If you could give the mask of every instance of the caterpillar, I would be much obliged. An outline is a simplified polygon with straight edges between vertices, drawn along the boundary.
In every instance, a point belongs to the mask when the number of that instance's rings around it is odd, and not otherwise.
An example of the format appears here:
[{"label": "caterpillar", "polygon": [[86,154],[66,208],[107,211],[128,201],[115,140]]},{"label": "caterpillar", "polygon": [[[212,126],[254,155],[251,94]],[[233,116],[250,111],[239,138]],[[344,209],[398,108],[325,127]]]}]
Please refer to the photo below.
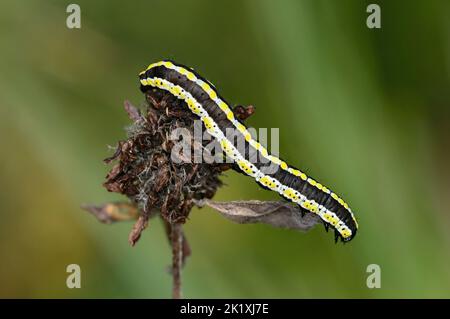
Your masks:
[{"label": "caterpillar", "polygon": [[[336,242],[339,237],[343,242],[347,242],[354,238],[358,228],[358,224],[349,205],[335,193],[325,186],[279,158],[270,154],[266,148],[253,138],[245,126],[235,116],[228,103],[220,95],[212,84],[192,69],[183,65],[167,60],[151,64],[139,74],[140,88],[143,93],[156,88],[167,92],[184,102],[191,112],[200,118],[209,134],[213,136],[219,143],[224,153],[233,160],[237,170],[253,178],[262,187],[276,192],[289,201],[298,205],[304,210],[319,215],[326,228],[330,227],[334,229]],[[226,128],[234,128],[245,140],[245,152],[240,152],[226,136]],[[264,159],[278,168],[274,173],[265,173],[260,162],[253,163],[248,160],[248,155],[251,151],[255,152]]]}]

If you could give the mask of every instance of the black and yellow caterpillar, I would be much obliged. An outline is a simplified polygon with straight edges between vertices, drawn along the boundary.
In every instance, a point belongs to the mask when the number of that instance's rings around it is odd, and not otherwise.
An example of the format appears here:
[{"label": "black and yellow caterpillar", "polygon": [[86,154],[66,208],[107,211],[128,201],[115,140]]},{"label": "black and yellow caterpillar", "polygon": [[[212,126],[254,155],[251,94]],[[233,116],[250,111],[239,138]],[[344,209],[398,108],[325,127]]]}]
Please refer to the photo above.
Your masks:
[{"label": "black and yellow caterpillar", "polygon": [[[200,118],[208,132],[219,142],[223,151],[233,160],[240,171],[252,177],[262,186],[278,193],[288,200],[299,205],[303,209],[319,215],[326,227],[331,226],[342,241],[350,241],[356,234],[358,227],[357,221],[348,205],[340,197],[323,185],[299,170],[290,166],[279,158],[271,155],[264,146],[254,139],[247,129],[235,116],[231,108],[212,85],[193,70],[185,66],[167,60],[151,64],[139,74],[142,92],[157,88],[168,92],[184,102],[191,111]],[[234,128],[245,139],[246,147],[245,154],[241,153],[226,136],[225,132],[226,128]],[[260,163],[251,163],[248,159],[249,150],[257,153],[270,163],[280,167],[273,173],[264,173]]]}]

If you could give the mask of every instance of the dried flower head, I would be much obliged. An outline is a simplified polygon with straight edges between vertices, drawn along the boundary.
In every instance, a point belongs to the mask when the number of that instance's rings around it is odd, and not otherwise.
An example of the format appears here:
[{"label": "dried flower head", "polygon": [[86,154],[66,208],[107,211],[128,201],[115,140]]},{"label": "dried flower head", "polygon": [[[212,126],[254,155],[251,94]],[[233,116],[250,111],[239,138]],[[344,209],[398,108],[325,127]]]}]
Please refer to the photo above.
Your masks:
[{"label": "dried flower head", "polygon": [[[321,222],[317,215],[307,214],[297,206],[292,205],[284,201],[273,202],[255,201],[241,201],[218,203],[210,200],[222,184],[219,178],[224,171],[230,168],[230,164],[211,161],[197,163],[193,157],[199,148],[204,153],[209,140],[191,140],[192,151],[184,161],[173,161],[175,141],[171,137],[174,130],[185,129],[194,138],[194,127],[195,115],[187,109],[183,102],[160,90],[154,89],[146,92],[146,103],[141,111],[126,101],[124,107],[133,123],[127,128],[127,139],[118,142],[114,154],[105,160],[106,163],[115,163],[105,178],[104,187],[109,191],[126,195],[130,199],[129,203],[109,203],[102,205],[82,205],[103,223],[131,220],[136,220],[129,236],[130,245],[135,245],[148,223],[150,217],[159,215],[163,220],[173,253],[172,273],[174,282],[173,297],[178,299],[181,295],[180,269],[191,251],[181,227],[186,221],[193,206],[202,207],[206,205],[214,209],[230,220],[239,223],[264,223],[279,227],[307,230]],[[243,121],[254,113],[254,107],[236,106],[233,111],[236,117]]]}]

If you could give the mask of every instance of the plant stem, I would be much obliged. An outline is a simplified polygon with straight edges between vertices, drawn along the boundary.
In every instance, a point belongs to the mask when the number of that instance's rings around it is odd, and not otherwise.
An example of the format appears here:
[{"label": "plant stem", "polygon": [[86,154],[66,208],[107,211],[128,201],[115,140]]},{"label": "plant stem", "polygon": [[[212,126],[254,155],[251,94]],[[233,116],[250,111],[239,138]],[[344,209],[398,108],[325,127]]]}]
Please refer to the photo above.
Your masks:
[{"label": "plant stem", "polygon": [[171,230],[172,252],[173,256],[172,265],[173,287],[172,296],[173,294],[173,299],[178,299],[182,298],[181,287],[181,273],[183,253],[182,245],[183,240],[182,231],[182,223],[172,223],[171,226]]}]

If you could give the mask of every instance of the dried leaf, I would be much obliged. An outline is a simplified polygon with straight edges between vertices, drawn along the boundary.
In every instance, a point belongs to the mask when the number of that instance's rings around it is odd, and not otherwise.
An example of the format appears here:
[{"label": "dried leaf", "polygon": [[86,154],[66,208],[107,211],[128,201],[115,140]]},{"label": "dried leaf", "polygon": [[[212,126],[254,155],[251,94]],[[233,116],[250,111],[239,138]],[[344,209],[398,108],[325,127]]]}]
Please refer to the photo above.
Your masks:
[{"label": "dried leaf", "polygon": [[125,102],[124,100],[124,107],[130,119],[135,122],[141,119],[142,118],[140,112],[136,107],[132,105],[130,101],[126,100]]},{"label": "dried leaf", "polygon": [[119,221],[133,220],[138,218],[139,215],[137,207],[129,203],[119,202],[115,203],[108,203],[101,205],[93,205],[85,204],[80,207],[94,215],[100,222],[108,224]]},{"label": "dried leaf", "polygon": [[251,105],[245,107],[241,105],[238,105],[233,108],[233,112],[235,116],[241,120],[245,120],[254,114],[255,110],[255,106]]},{"label": "dried leaf", "polygon": [[147,228],[148,224],[148,220],[149,216],[147,215],[140,215],[137,220],[132,229],[129,235],[129,242],[132,247],[135,246],[135,245],[140,238],[143,231]]},{"label": "dried leaf", "polygon": [[302,214],[300,208],[292,205],[283,201],[260,201],[256,200],[242,201],[218,202],[207,200],[195,201],[197,206],[208,206],[215,209],[223,216],[230,220],[240,224],[253,223],[261,223],[271,225],[275,227],[295,229],[306,231],[310,229],[315,225],[322,222],[317,215],[309,213]]}]

